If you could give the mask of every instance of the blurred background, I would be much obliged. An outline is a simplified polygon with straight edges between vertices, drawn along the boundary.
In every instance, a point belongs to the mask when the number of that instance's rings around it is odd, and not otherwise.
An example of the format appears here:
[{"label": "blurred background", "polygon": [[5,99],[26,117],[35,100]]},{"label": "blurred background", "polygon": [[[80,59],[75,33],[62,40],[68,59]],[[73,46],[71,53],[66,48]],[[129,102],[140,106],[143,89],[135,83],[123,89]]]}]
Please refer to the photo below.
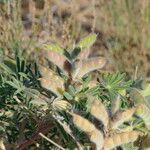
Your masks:
[{"label": "blurred background", "polygon": [[22,56],[30,61],[43,61],[41,57],[43,44],[53,43],[57,43],[61,46],[71,51],[77,42],[92,32],[95,32],[98,36],[96,43],[92,47],[92,51],[91,55],[98,55],[107,57],[109,64],[106,69],[110,71],[115,71],[126,72],[128,76],[133,77],[136,72],[138,77],[146,77],[150,76],[150,4],[150,0],[0,0],[0,59],[4,56],[14,57],[15,54]]}]

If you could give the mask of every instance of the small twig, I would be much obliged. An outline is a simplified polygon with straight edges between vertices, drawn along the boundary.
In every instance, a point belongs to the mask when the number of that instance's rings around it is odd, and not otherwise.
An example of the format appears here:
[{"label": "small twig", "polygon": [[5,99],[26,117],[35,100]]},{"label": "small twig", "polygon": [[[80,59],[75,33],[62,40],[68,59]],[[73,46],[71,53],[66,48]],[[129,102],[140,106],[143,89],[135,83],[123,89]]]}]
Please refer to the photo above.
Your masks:
[{"label": "small twig", "polygon": [[93,16],[94,20],[93,18],[92,32],[96,31],[95,30],[96,24],[96,12],[95,8],[96,10],[95,5],[95,0],[92,0],[93,12]]},{"label": "small twig", "polygon": [[52,126],[51,122],[45,122],[43,121],[38,124],[38,128],[34,134],[33,134],[31,138],[22,142],[18,144],[18,150],[22,150],[26,147],[32,145],[36,140],[40,139],[39,133],[42,133],[46,134],[50,129],[51,127],[52,129],[53,124]]},{"label": "small twig", "polygon": [[62,150],[66,150],[65,149],[50,139],[45,136],[44,134],[40,133],[38,134],[43,138],[57,147]]},{"label": "small twig", "polygon": [[134,80],[138,79],[137,78],[138,70],[138,66],[136,66],[134,76]]}]

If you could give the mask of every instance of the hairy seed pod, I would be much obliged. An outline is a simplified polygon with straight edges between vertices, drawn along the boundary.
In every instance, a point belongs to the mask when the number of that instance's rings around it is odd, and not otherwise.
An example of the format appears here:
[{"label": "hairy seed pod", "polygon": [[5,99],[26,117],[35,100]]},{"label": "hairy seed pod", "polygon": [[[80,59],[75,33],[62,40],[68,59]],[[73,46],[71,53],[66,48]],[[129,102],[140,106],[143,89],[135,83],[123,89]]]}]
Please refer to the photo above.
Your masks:
[{"label": "hairy seed pod", "polygon": [[90,48],[86,48],[82,50],[81,51],[78,56],[77,59],[82,60],[87,59],[90,53]]},{"label": "hairy seed pod", "polygon": [[131,109],[127,109],[124,111],[120,111],[116,113],[113,117],[112,121],[110,123],[112,129],[117,129],[120,125],[126,121],[127,121],[132,118],[132,117],[135,112],[135,108],[129,108]]},{"label": "hairy seed pod", "polygon": [[6,150],[4,143],[3,138],[0,137],[0,150]]},{"label": "hairy seed pod", "polygon": [[57,80],[50,80],[42,78],[39,79],[39,80],[41,84],[42,87],[46,89],[51,91],[57,95],[61,95],[62,94],[64,90],[64,86],[60,84],[59,83]]},{"label": "hairy seed pod", "polygon": [[96,128],[91,122],[84,118],[79,115],[78,115],[74,113],[69,113],[71,114],[73,118],[73,122],[78,128],[87,133],[90,139],[90,141],[94,143],[97,149],[97,150],[101,148],[102,148],[104,141],[103,133]]},{"label": "hairy seed pod", "polygon": [[45,57],[50,61],[59,67],[59,68],[65,72],[69,72],[67,71],[71,69],[71,65],[69,61],[65,56],[54,51],[48,50],[46,50],[45,53]]},{"label": "hairy seed pod", "polygon": [[143,119],[144,122],[147,128],[150,130],[150,110],[146,105],[142,104],[140,105],[138,105],[136,109],[136,115]]},{"label": "hairy seed pod", "polygon": [[107,61],[106,62],[106,58],[100,57],[95,57],[97,58],[92,58],[81,61],[79,61],[75,62],[75,70],[73,74],[73,78],[77,78],[75,77],[80,78],[84,76],[84,75],[92,71],[103,68]]},{"label": "hairy seed pod", "polygon": [[120,106],[120,95],[118,95],[114,101],[112,103],[111,111],[112,115],[116,114],[117,111],[118,113]]},{"label": "hairy seed pod", "polygon": [[43,78],[50,80],[54,80],[55,82],[55,80],[61,84],[62,86],[64,84],[64,80],[59,76],[52,70],[42,66],[39,67],[40,71],[40,72]]},{"label": "hairy seed pod", "polygon": [[123,144],[126,144],[127,143],[136,141],[139,135],[140,134],[136,131],[132,131],[128,132],[125,132],[112,135],[112,136],[105,139],[104,148],[104,150],[110,150],[114,148]]},{"label": "hairy seed pod", "polygon": [[56,74],[53,70],[45,68],[46,67],[40,66],[40,68],[39,66],[40,72],[42,76],[43,77],[39,79],[42,86],[43,87],[53,92],[57,95],[61,94],[60,93],[60,92],[64,91],[64,80]]},{"label": "hairy seed pod", "polygon": [[97,130],[95,130],[91,133],[90,140],[90,141],[94,143],[96,147],[96,150],[100,150],[103,146],[104,142],[104,137],[101,131],[100,131],[96,129]]},{"label": "hairy seed pod", "polygon": [[74,113],[70,113],[73,118],[73,122],[78,128],[87,133],[90,133],[94,131],[95,129],[96,131],[96,128],[91,122],[79,115]]},{"label": "hairy seed pod", "polygon": [[107,129],[107,127],[109,119],[108,113],[105,106],[102,104],[100,100],[95,99],[95,101],[94,99],[91,105],[90,113],[96,118],[101,121],[102,121],[102,122],[104,125],[105,129]]}]

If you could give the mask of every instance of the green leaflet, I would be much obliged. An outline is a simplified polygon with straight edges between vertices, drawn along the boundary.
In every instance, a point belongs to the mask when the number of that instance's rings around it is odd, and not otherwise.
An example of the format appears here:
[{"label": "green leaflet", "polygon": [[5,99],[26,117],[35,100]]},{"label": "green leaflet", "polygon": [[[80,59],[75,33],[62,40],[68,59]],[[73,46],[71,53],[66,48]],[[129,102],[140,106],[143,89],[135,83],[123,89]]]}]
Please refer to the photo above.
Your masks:
[{"label": "green leaflet", "polygon": [[133,143],[127,143],[129,144],[125,144],[121,147],[123,147],[123,150],[138,150],[138,147],[134,146]]},{"label": "green leaflet", "polygon": [[49,45],[45,45],[45,48],[49,50],[50,50],[63,54],[64,53],[64,49],[62,48],[57,44],[47,44]]},{"label": "green leaflet", "polygon": [[144,97],[149,96],[150,96],[150,86],[145,89],[141,91],[141,92]]},{"label": "green leaflet", "polygon": [[82,50],[82,48],[87,48],[91,46],[92,44],[93,46],[93,44],[96,40],[97,36],[94,32],[94,34],[91,34],[84,38],[78,43],[78,48],[79,46]]},{"label": "green leaflet", "polygon": [[150,117],[149,113],[150,115],[150,110],[146,105],[142,104],[138,106],[137,105],[136,111],[136,115],[143,119],[144,122],[148,130],[150,130]]},{"label": "green leaflet", "polygon": [[116,91],[120,91],[126,89],[130,87],[132,83],[132,81],[130,80],[126,82],[125,79],[125,74],[116,73],[114,74],[105,74],[103,78],[103,83],[102,83],[106,89],[107,88],[110,92],[111,90]]},{"label": "green leaflet", "polygon": [[132,88],[129,94],[130,94],[131,99],[137,104],[144,103],[145,102],[145,98],[144,97],[141,93],[141,90],[135,89],[137,88]]},{"label": "green leaflet", "polygon": [[149,95],[150,97],[150,89],[147,88],[147,89],[142,90],[134,88],[132,88],[129,94],[130,94],[130,96],[135,103],[138,104],[145,103],[149,105],[147,106],[150,106],[149,99],[150,101]]},{"label": "green leaflet", "polygon": [[14,72],[16,72],[16,64],[15,60],[11,59],[6,57],[5,59],[4,57],[4,64],[8,66],[6,67],[8,67]]},{"label": "green leaflet", "polygon": [[68,100],[72,100],[74,98],[67,92],[62,93],[64,94],[64,95]]}]

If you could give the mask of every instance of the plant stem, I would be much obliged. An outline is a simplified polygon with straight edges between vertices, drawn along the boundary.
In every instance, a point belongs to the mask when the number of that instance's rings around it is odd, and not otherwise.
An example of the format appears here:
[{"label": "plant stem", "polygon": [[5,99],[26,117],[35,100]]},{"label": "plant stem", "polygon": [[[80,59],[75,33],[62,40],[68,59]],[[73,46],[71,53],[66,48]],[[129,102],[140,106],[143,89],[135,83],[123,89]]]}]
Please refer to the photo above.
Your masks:
[{"label": "plant stem", "polygon": [[38,134],[43,138],[57,147],[62,150],[66,150],[65,149],[50,139],[45,136],[44,134],[40,133]]}]

